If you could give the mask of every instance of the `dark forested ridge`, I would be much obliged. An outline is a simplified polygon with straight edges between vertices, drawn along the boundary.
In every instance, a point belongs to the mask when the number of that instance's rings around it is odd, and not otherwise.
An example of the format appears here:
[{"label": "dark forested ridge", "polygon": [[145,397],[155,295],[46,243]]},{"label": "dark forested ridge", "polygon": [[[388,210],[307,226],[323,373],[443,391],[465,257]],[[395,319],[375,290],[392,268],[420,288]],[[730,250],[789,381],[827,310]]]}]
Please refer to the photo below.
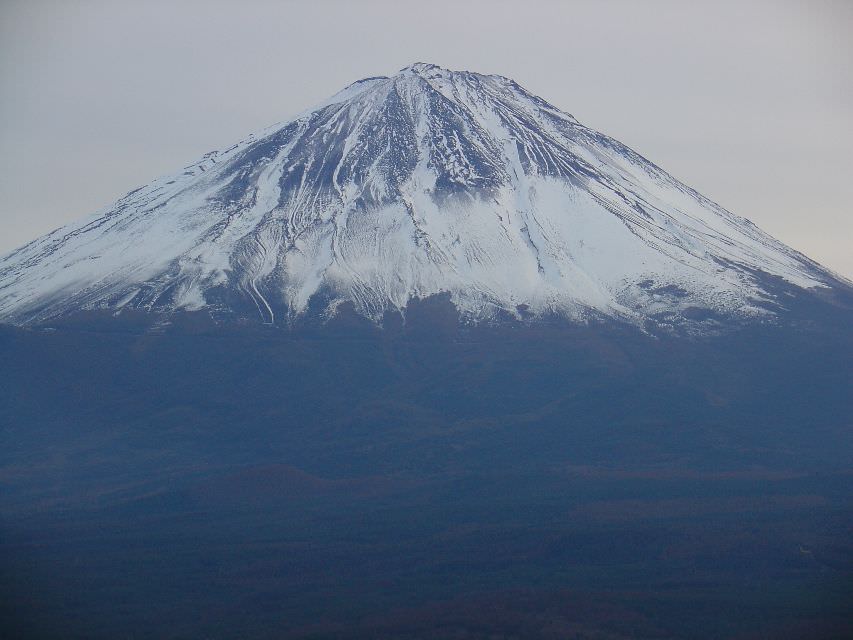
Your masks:
[{"label": "dark forested ridge", "polygon": [[633,328],[545,323],[463,327],[447,305],[435,300],[411,305],[406,322],[389,316],[382,330],[346,312],[323,327],[307,325],[287,330],[256,325],[214,324],[199,314],[82,316],[28,329],[0,327],[0,616],[7,635],[20,637],[571,638],[835,638],[853,633],[849,604],[853,566],[853,379],[853,338],[842,314],[818,328],[746,327],[703,338],[646,335]]}]

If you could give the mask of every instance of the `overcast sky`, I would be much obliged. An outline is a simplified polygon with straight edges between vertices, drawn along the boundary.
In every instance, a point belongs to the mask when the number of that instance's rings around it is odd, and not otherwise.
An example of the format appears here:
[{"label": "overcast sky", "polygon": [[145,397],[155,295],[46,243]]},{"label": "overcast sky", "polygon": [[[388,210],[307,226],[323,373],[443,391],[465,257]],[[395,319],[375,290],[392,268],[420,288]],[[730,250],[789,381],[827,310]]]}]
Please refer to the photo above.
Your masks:
[{"label": "overcast sky", "polygon": [[100,2],[0,1],[0,253],[105,206],[132,189],[300,111],[364,76],[388,75],[415,61],[508,76],[587,124],[617,138],[712,199],[848,278],[853,272],[853,1],[654,2],[458,1],[418,0],[261,2],[241,1]]}]

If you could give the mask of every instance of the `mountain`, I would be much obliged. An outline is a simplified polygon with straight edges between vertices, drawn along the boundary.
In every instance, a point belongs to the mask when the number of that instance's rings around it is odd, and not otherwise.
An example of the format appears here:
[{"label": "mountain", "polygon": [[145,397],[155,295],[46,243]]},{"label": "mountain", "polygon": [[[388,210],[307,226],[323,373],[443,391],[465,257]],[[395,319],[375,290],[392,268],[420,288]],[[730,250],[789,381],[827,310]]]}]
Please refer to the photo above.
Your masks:
[{"label": "mountain", "polygon": [[691,189],[626,146],[590,128],[503,76],[451,71],[418,62],[393,76],[362,79],[296,119],[269,128],[224,150],[211,152],[179,173],[133,191],[102,212],[37,239],[0,259],[0,319],[17,324],[35,323],[84,309],[207,310],[218,316],[253,317],[266,323],[285,324],[313,309],[328,318],[345,301],[369,319],[380,320],[385,312],[405,309],[410,300],[447,293],[464,319],[472,321],[557,315],[577,322],[604,317],[638,325],[713,324],[724,318],[765,321],[778,315],[792,295],[848,289],[848,283]]},{"label": "mountain", "polygon": [[506,79],[414,65],[393,77],[359,81],[317,108],[136,191],[99,215],[46,236],[2,258],[0,268],[0,638],[478,639],[593,639],[852,638],[853,524],[853,287],[699,195],[621,144],[584,126]]}]

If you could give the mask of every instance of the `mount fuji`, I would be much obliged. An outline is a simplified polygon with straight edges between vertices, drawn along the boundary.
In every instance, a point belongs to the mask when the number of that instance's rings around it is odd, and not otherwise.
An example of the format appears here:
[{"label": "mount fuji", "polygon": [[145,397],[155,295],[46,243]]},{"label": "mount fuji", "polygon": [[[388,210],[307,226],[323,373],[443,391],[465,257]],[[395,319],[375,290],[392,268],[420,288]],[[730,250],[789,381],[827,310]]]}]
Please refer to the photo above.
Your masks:
[{"label": "mount fuji", "polygon": [[442,293],[450,297],[463,319],[474,322],[556,315],[579,323],[602,317],[637,325],[715,324],[723,318],[764,322],[778,319],[789,296],[850,288],[849,283],[701,195],[621,143],[588,127],[506,77],[454,71],[418,62],[393,76],[362,79],[295,119],[270,127],[221,151],[213,151],[175,175],[155,180],[87,219],[56,230],[0,258],[0,319],[16,324],[34,324],[81,310],[209,310],[214,316],[251,317],[270,324],[288,324],[314,306],[327,318],[346,301],[360,314],[378,322],[387,311],[404,310],[411,300]]},{"label": "mount fuji", "polygon": [[482,639],[853,638],[850,596],[853,577],[853,285],[687,187],[641,156],[503,78],[416,64],[393,76],[358,81],[319,106],[129,194],[107,209],[0,258],[0,636],[13,638]]}]

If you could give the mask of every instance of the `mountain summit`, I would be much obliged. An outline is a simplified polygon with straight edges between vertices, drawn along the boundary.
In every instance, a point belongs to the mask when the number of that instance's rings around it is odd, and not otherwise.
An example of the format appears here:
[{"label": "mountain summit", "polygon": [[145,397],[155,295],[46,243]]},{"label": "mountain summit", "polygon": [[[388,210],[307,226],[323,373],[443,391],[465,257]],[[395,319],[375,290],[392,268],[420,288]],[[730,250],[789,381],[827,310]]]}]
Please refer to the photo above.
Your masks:
[{"label": "mountain summit", "polygon": [[633,323],[675,324],[712,318],[767,319],[778,312],[781,293],[838,287],[839,280],[817,264],[704,197],[619,142],[593,130],[506,77],[448,70],[419,62],[390,77],[374,77],[355,82],[316,108],[220,151],[211,152],[185,170],[135,190],[101,213],[46,235],[0,258],[0,319],[23,325],[86,309],[209,310],[215,314],[253,316],[267,323],[284,324],[313,307],[330,316],[342,301],[373,320],[389,310],[404,309],[411,299],[446,292],[466,320],[555,315],[581,322],[597,316]]}]

